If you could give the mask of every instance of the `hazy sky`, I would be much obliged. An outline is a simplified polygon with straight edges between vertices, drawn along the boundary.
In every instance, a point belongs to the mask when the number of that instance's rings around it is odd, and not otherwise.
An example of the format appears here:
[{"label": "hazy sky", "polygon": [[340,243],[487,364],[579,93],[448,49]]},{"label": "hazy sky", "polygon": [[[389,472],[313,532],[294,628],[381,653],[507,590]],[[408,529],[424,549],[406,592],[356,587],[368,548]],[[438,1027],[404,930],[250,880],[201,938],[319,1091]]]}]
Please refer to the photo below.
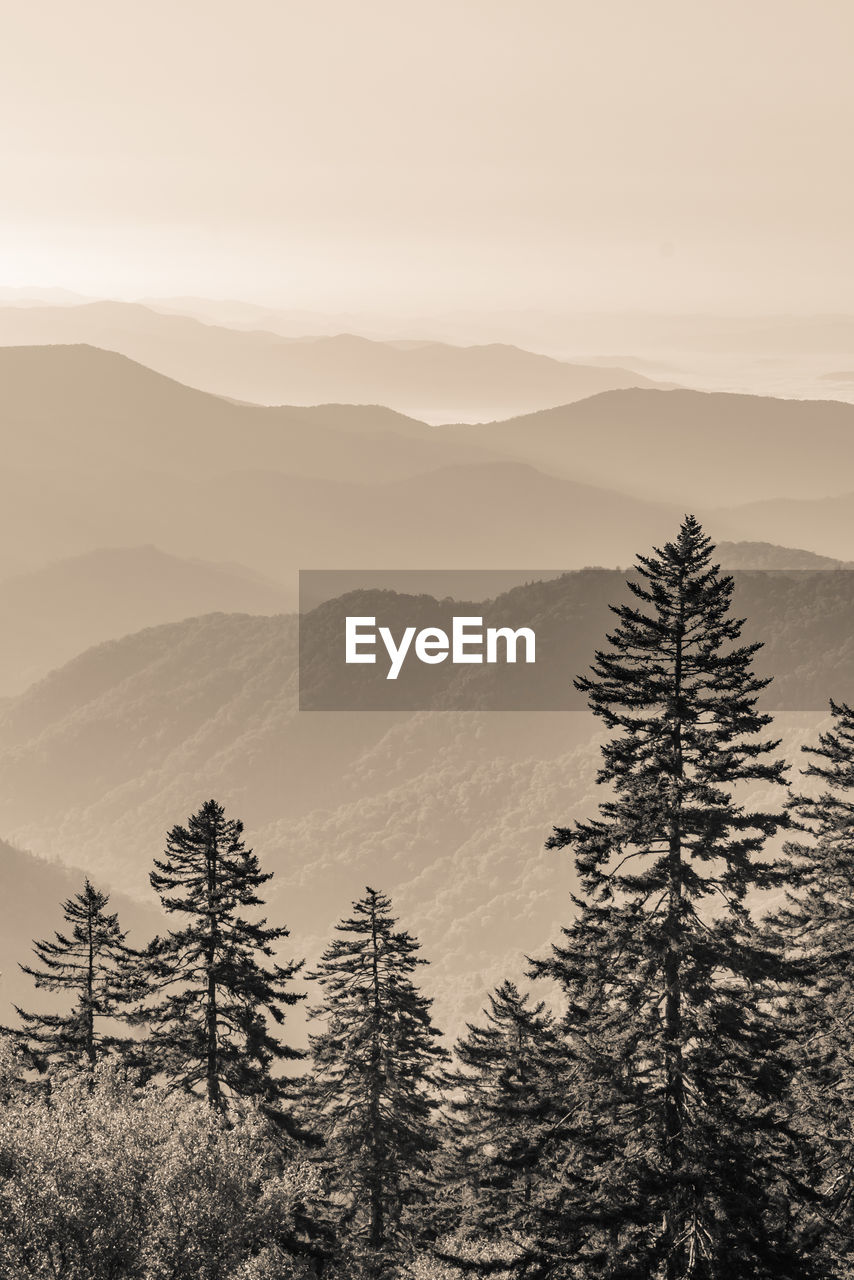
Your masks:
[{"label": "hazy sky", "polygon": [[296,307],[417,311],[477,307],[622,308],[765,311],[854,310],[854,182],[852,164],[854,5],[845,0],[246,0],[38,0],[4,7],[0,59],[0,285],[56,285],[96,294],[196,293],[250,298]]}]

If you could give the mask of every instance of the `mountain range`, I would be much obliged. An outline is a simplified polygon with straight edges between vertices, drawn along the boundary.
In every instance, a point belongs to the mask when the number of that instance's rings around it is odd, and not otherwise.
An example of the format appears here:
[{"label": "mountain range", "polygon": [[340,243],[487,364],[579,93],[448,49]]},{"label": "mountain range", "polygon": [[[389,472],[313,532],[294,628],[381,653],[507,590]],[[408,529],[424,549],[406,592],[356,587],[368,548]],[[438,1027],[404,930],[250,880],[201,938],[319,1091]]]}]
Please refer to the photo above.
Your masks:
[{"label": "mountain range", "polygon": [[[854,407],[680,391],[616,391],[546,413],[484,426],[431,427],[387,409],[366,407],[270,408],[239,404],[182,386],[114,353],[84,347],[0,348],[0,477],[6,497],[0,516],[6,575],[107,546],[154,545],[175,556],[234,561],[280,581],[291,581],[296,567],[425,566],[517,567],[627,564],[637,548],[666,535],[687,507],[702,515],[716,539],[792,543],[823,555],[854,559],[853,500],[845,491],[854,458]],[[695,441],[707,441],[700,466]]]},{"label": "mountain range", "polygon": [[[138,854],[152,835],[138,825],[145,812],[158,830],[170,805],[195,787],[227,794],[246,808],[255,826],[326,803],[331,786],[396,726],[417,721],[420,715],[394,709],[366,714],[297,712],[297,617],[218,613],[158,626],[89,649],[0,708],[0,758],[6,785],[0,798],[0,828],[19,843],[85,865],[120,868],[132,883]],[[749,617],[747,636],[766,642],[758,664],[776,677],[767,706],[821,710],[828,697],[850,697],[845,686],[853,655],[854,578],[850,571],[737,571],[736,606]],[[623,573],[591,570],[517,587],[479,608],[498,624],[530,618],[545,649],[557,650],[567,685],[587,665],[609,619],[608,605],[624,595]],[[474,704],[467,690],[445,696],[453,685],[487,680],[487,670],[458,669],[433,701],[431,716],[478,716],[453,709]],[[369,612],[379,607],[375,592],[328,602],[317,611],[321,625],[352,606]],[[386,591],[380,606],[393,626],[413,612],[412,599]],[[338,676],[307,664],[303,678]],[[137,825],[115,839],[114,823]],[[484,709],[494,705],[485,682]]]},{"label": "mountain range", "polygon": [[186,475],[241,468],[283,469],[297,475],[322,475],[329,478],[393,478],[447,464],[481,459],[485,450],[438,437],[430,427],[381,406],[331,405],[295,408],[246,405],[188,387],[123,356],[87,345],[0,347],[0,419],[6,467],[103,471],[131,467]]},{"label": "mountain range", "polygon": [[[732,568],[835,569],[854,558],[854,407],[678,390],[624,389],[503,422],[435,427],[388,408],[370,406],[262,407],[184,386],[115,352],[75,345],[0,348],[1,531],[0,614],[9,695],[0,707],[0,835],[37,855],[82,868],[151,909],[146,871],[168,828],[213,794],[244,819],[252,842],[273,871],[271,912],[293,928],[295,950],[316,955],[332,923],[369,881],[391,891],[404,921],[423,936],[443,1019],[455,1024],[476,1011],[485,989],[546,942],[566,919],[572,878],[568,862],[542,849],[550,824],[591,810],[599,732],[586,712],[462,712],[453,697],[424,711],[298,713],[297,620],[292,613],[296,568],[496,568],[536,578],[536,570],[622,565],[673,534],[685,509],[697,510]],[[821,587],[834,576],[789,572],[750,598],[751,625],[768,644],[759,659],[779,675],[780,727],[790,757],[822,722],[825,697],[846,697],[854,626],[845,595]],[[567,683],[605,630],[608,600],[562,609],[546,582],[536,605],[546,633],[567,646]],[[16,926],[22,938],[50,930],[57,907],[31,899]],[[31,875],[47,892],[66,892],[40,862]],[[793,711],[805,689],[812,711]]]},{"label": "mountain range", "polygon": [[139,304],[104,301],[54,307],[26,306],[0,307],[0,345],[88,344],[120,353],[181,382],[228,397],[269,405],[381,404],[424,418],[454,419],[457,415],[485,419],[571,402],[609,389],[663,385],[625,368],[568,363],[502,343],[460,346],[441,342],[412,340],[382,342],[346,333],[293,338],[260,329],[237,329],[205,322],[186,315],[166,314]]},{"label": "mountain range", "polygon": [[[212,794],[245,820],[250,839],[274,875],[269,910],[293,929],[287,946],[315,956],[334,920],[367,882],[389,889],[404,919],[422,934],[446,1022],[473,1015],[486,985],[546,943],[567,917],[572,876],[568,860],[543,851],[550,824],[591,810],[600,733],[586,711],[297,712],[296,618],[216,614],[149,629],[90,650],[7,704],[0,714],[0,762],[5,782],[0,803],[0,827],[15,843],[70,863],[147,902],[150,858],[161,851],[165,832]],[[754,605],[775,671],[797,659],[790,678],[812,683],[814,711],[782,711],[775,722],[790,758],[823,720],[826,696],[847,696],[840,674],[851,670],[851,607],[816,587],[835,575],[793,573],[768,583]],[[607,613],[605,595],[587,618],[583,599],[562,613],[560,582],[515,589],[546,594],[535,606],[544,628],[548,616],[575,640],[566,662],[566,683],[587,660]],[[810,602],[807,613],[797,612],[792,601]]]},{"label": "mountain range", "polygon": [[[297,608],[296,588],[284,586],[233,563],[215,563],[173,556],[151,546],[106,548],[49,563],[40,569],[0,581],[0,698],[15,695],[91,646],[154,626],[216,612],[256,615],[291,613]],[[800,569],[851,568],[849,564],[807,552],[759,543],[723,543],[717,549],[725,568]],[[413,571],[409,565],[397,571],[362,571],[357,579],[364,584],[447,595],[448,575],[440,571]],[[478,600],[535,579],[559,576],[559,569],[544,572],[529,565],[522,569],[483,570],[466,574],[467,593]],[[332,571],[325,573],[320,599],[330,599],[353,587],[353,570]],[[312,590],[317,591],[317,578],[312,579]]]}]

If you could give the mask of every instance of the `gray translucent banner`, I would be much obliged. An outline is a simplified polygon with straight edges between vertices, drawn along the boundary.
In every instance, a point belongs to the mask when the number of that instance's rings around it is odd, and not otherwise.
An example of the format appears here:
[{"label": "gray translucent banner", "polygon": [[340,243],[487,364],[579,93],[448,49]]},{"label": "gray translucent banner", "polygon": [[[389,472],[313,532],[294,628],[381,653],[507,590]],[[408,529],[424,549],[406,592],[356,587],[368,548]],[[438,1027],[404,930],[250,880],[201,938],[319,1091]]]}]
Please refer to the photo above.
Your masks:
[{"label": "gray translucent banner", "polygon": [[[299,706],[304,711],[378,710],[579,711],[587,704],[573,686],[574,677],[585,672],[616,622],[610,607],[630,600],[625,570],[587,569],[565,573],[558,570],[388,570],[304,570],[300,574]],[[743,643],[763,642],[755,661],[756,674],[774,679],[759,701],[766,710],[814,710],[826,707],[829,699],[854,702],[854,570],[735,570],[734,613],[744,619]]]}]

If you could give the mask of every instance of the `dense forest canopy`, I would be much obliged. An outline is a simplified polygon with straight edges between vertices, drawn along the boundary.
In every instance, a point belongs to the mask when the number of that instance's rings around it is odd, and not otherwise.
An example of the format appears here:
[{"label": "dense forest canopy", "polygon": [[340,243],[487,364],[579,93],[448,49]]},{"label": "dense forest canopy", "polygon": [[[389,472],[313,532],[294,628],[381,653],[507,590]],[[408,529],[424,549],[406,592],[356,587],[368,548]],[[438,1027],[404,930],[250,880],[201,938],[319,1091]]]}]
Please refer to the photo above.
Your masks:
[{"label": "dense forest canopy", "polygon": [[[386,893],[369,886],[341,919],[313,971],[280,956],[289,928],[267,915],[271,874],[246,842],[242,823],[213,798],[169,832],[149,878],[168,923],[148,944],[133,945],[107,895],[86,879],[20,966],[43,1000],[10,1016],[0,1056],[0,1270],[14,1280],[455,1280],[477,1274],[515,1280],[723,1280],[733,1277],[847,1280],[854,1276],[850,1112],[854,1092],[850,957],[854,944],[854,711],[831,699],[831,728],[806,747],[804,781],[780,753],[764,694],[771,678],[758,639],[733,608],[733,586],[696,519],[687,516],[673,541],[643,556],[577,689],[604,728],[596,804],[576,822],[557,825],[549,842],[554,858],[572,857],[577,876],[561,936],[527,967],[527,986],[507,978],[484,996],[485,1010],[448,1046],[433,1019],[427,960]],[[307,1054],[292,1044],[290,1014],[306,998],[312,1031]],[[777,802],[751,805],[756,789]],[[769,890],[776,906],[758,913]]]}]

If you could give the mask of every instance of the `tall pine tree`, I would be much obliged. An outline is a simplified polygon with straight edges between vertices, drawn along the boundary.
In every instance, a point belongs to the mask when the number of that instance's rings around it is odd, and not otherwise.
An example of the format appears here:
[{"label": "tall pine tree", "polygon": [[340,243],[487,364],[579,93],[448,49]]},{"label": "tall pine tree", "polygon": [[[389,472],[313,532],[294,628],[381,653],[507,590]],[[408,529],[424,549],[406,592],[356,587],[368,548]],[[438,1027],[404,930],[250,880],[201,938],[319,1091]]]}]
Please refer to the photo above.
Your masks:
[{"label": "tall pine tree", "polygon": [[396,929],[389,898],[369,887],[363,898],[353,904],[353,915],[336,925],[337,936],[324,953],[314,975],[324,993],[312,1016],[323,1022],[323,1030],[310,1038],[314,1070],[311,1095],[320,1115],[315,1117],[326,1139],[334,1188],[343,1205],[342,1227],[349,1242],[349,1265],[372,1277],[382,1275],[400,1253],[407,1229],[407,1210],[425,1196],[424,1180],[436,1139],[431,1117],[437,1104],[438,1068],[447,1058],[430,1017],[431,1001],[420,994],[411,976],[425,962],[413,935]]},{"label": "tall pine tree", "polygon": [[483,1023],[470,1023],[454,1049],[459,1066],[447,1078],[452,1092],[446,1108],[451,1158],[449,1173],[458,1186],[457,1209],[460,1225],[492,1237],[529,1232],[549,1194],[549,1170],[554,1146],[562,1140],[567,1110],[567,1091],[571,1065],[564,1041],[543,1002],[535,1002],[507,980],[491,994]]},{"label": "tall pine tree", "polygon": [[812,785],[812,794],[798,793],[791,801],[792,823],[802,834],[785,845],[790,888],[785,905],[770,917],[794,973],[783,1009],[797,1064],[796,1088],[797,1122],[814,1153],[817,1164],[817,1181],[823,1197],[817,1207],[804,1206],[803,1227],[809,1241],[822,1241],[845,1276],[854,1273],[854,985],[854,710],[846,704],[830,701],[831,727],[819,736],[818,746],[804,746],[807,763],[803,773]]},{"label": "tall pine tree", "polygon": [[745,808],[738,799],[745,786],[782,784],[783,764],[772,757],[777,744],[760,736],[771,719],[756,708],[764,684],[751,669],[757,646],[739,644],[742,622],[730,615],[733,584],[712,562],[712,546],[695,519],[687,516],[675,541],[639,559],[637,578],[628,583],[636,601],[613,609],[619,621],[588,675],[575,683],[613,735],[604,747],[599,782],[609,790],[597,817],[555,830],[549,846],[573,851],[581,888],[576,921],[539,971],[560,981],[572,1002],[566,1028],[586,1066],[595,1108],[571,1155],[569,1172],[576,1188],[571,1228],[584,1224],[583,1250],[597,1275],[670,1280],[809,1276],[808,1260],[796,1256],[785,1173],[797,1169],[797,1147],[786,1127],[787,1060],[768,1004],[776,962],[751,917],[749,894],[779,884],[780,868],[763,855],[764,843],[782,822],[777,813]]},{"label": "tall pine tree", "polygon": [[63,903],[63,913],[68,929],[54,934],[53,940],[35,941],[33,948],[38,964],[19,966],[32,979],[37,989],[63,993],[72,1005],[66,1012],[45,1013],[16,1010],[23,1026],[11,1033],[40,1069],[58,1065],[84,1066],[91,1071],[103,1056],[126,1046],[128,1040],[119,1034],[116,1020],[127,1014],[130,994],[126,979],[131,955],[116,913],[108,913],[109,896],[96,890],[86,878],[82,891]]},{"label": "tall pine tree", "polygon": [[272,961],[276,944],[289,935],[285,927],[271,927],[253,910],[264,905],[258,891],[273,875],[261,871],[257,856],[243,843],[243,822],[226,818],[223,806],[210,799],[182,826],[177,824],[168,834],[164,857],[156,860],[150,880],[166,911],[183,917],[186,923],[151,944],[144,958],[145,980],[153,994],[138,1016],[148,1026],[152,1065],[177,1087],[204,1094],[212,1108],[223,1112],[234,1099],[253,1099],[276,1111],[288,1093],[286,1082],[270,1072],[274,1062],[302,1057],[301,1052],[282,1043],[271,1030],[268,1018],[278,1027],[284,1023],[283,1009],[304,998],[289,987],[302,962],[282,966]]}]

